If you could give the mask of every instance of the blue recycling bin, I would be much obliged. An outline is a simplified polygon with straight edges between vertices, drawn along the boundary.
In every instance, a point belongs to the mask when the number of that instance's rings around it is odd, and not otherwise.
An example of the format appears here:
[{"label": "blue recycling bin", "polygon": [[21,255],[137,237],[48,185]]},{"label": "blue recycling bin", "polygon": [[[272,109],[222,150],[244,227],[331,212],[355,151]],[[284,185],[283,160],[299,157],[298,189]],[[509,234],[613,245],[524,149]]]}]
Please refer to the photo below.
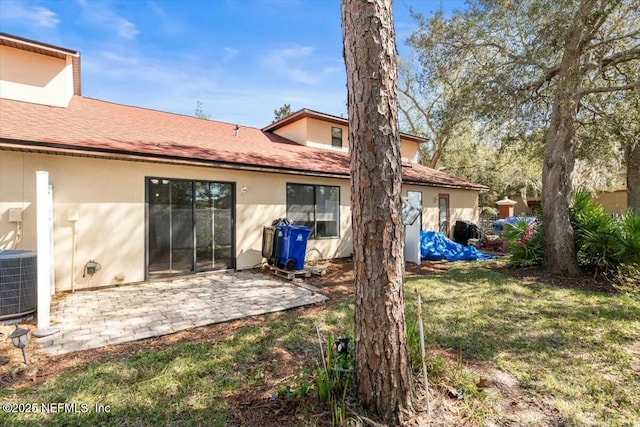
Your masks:
[{"label": "blue recycling bin", "polygon": [[276,250],[276,257],[278,266],[287,270],[302,270],[304,266],[307,242],[311,232],[310,228],[302,226],[286,225],[277,226],[279,238]]}]

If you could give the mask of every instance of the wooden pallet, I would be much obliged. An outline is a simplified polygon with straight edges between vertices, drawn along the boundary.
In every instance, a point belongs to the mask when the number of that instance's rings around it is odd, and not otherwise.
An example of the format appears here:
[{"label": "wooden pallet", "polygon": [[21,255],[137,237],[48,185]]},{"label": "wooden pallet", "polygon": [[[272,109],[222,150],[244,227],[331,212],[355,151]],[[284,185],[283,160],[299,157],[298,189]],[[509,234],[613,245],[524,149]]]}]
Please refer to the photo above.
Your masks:
[{"label": "wooden pallet", "polygon": [[326,268],[314,267],[306,267],[305,270],[310,270],[312,275],[324,276],[326,273]]},{"label": "wooden pallet", "polygon": [[326,268],[308,267],[301,270],[295,270],[291,271],[287,270],[265,263],[262,268],[273,274],[277,276],[285,278],[288,280],[293,280],[296,278],[308,278],[313,275],[317,275],[322,276],[326,274]]}]

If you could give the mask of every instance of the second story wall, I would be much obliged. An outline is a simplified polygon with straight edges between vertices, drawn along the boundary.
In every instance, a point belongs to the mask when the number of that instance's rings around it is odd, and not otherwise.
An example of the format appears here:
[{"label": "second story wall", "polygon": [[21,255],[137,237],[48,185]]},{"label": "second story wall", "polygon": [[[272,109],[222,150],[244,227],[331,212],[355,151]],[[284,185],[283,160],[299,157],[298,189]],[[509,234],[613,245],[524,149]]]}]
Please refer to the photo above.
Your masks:
[{"label": "second story wall", "polygon": [[72,58],[68,56],[62,59],[5,46],[0,46],[0,97],[27,102],[62,107],[66,107],[74,94],[74,86]]},{"label": "second story wall", "polygon": [[[321,148],[325,148],[344,152],[348,152],[348,126],[327,122],[311,118],[307,118],[307,145],[311,147]],[[340,135],[340,146],[334,146],[332,141],[334,136],[333,131],[334,128],[340,131],[335,133]]]},{"label": "second story wall", "polygon": [[307,119],[306,118],[290,123],[274,131],[274,133],[302,145],[305,145],[307,132]]},{"label": "second story wall", "polygon": [[401,137],[401,157],[409,162],[413,163],[417,163],[419,160],[418,150],[419,151],[417,142],[406,139]]},{"label": "second story wall", "polygon": [[[349,153],[349,128],[347,119],[324,115],[306,110],[292,115],[290,120],[285,119],[283,123],[267,126],[267,130],[305,146]],[[418,162],[418,143],[421,139],[401,133],[401,157],[408,162]]]},{"label": "second story wall", "polygon": [[[274,133],[303,145],[316,148],[320,148],[346,152],[348,152],[348,127],[340,124],[331,123],[313,118],[305,117],[283,126],[274,131]],[[332,141],[332,136],[333,128],[340,129],[341,143],[340,147],[333,146]]]}]

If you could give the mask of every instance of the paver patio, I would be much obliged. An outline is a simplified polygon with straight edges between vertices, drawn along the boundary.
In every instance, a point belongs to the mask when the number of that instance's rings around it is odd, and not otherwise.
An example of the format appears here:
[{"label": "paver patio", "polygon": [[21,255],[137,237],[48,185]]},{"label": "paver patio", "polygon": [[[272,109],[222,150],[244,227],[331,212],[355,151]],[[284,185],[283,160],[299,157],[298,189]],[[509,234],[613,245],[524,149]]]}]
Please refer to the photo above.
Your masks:
[{"label": "paver patio", "polygon": [[191,328],[238,319],[245,317],[284,310],[328,300],[327,297],[314,291],[311,287],[303,287],[258,273],[244,271],[229,273],[221,273],[111,288],[65,294],[54,299],[51,308],[51,327],[60,328],[60,332],[37,340],[40,350],[52,355],[57,355],[164,335]]}]

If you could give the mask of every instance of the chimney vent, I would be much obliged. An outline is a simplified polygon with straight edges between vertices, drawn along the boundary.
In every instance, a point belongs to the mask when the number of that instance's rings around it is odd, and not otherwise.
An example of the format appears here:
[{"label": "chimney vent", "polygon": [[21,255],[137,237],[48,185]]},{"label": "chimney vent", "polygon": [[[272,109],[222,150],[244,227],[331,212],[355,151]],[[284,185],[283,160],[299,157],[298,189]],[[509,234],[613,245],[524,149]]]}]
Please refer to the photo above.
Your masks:
[{"label": "chimney vent", "polygon": [[239,135],[240,126],[236,124],[235,129],[235,136],[238,137]]}]

